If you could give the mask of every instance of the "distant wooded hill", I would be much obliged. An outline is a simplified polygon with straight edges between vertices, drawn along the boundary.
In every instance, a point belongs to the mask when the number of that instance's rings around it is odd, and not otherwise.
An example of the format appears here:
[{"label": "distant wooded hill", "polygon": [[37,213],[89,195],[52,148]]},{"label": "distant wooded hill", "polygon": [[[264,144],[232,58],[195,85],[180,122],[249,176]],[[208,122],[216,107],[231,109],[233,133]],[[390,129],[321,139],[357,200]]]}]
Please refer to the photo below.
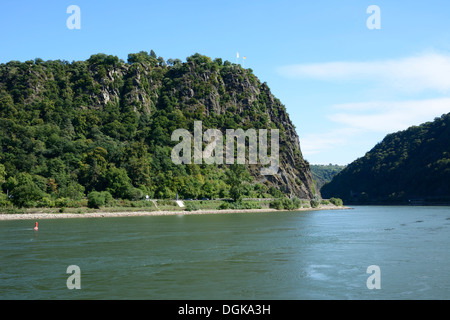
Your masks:
[{"label": "distant wooded hill", "polygon": [[322,196],[326,198],[333,197],[339,197],[347,203],[353,202],[360,203],[412,203],[421,204],[444,203],[450,202],[450,113],[437,118],[432,122],[428,122],[418,126],[412,126],[406,130],[388,135],[363,157],[351,163],[328,183],[321,188]]},{"label": "distant wooded hill", "polygon": [[343,166],[330,164],[328,165],[310,165],[313,178],[316,183],[317,192],[319,190],[320,190],[323,185],[331,181],[333,177],[345,168],[345,166]]}]

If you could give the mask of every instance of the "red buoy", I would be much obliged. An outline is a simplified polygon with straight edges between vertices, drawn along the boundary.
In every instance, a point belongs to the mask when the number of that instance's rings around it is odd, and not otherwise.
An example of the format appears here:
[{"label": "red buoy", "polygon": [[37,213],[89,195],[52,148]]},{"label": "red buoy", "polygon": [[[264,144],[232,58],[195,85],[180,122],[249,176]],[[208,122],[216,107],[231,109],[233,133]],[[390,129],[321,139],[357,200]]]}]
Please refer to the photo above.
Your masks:
[{"label": "red buoy", "polygon": [[36,222],[35,225],[34,230],[36,230],[37,232],[38,228],[38,222]]}]

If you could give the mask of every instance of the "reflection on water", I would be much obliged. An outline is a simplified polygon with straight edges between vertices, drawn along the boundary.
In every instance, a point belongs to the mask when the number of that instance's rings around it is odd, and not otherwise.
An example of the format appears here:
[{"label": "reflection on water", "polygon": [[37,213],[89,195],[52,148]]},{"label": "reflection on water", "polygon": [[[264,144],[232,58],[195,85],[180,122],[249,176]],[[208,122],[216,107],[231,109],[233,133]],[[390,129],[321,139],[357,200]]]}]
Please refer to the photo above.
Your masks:
[{"label": "reflection on water", "polygon": [[[450,299],[449,245],[450,207],[355,207],[355,210],[208,215],[41,220],[39,231],[34,231],[31,221],[0,221],[0,299]],[[69,290],[66,286],[68,265],[78,265],[81,271],[81,290]],[[370,275],[365,272],[369,265],[379,265],[381,272],[381,290],[369,290],[365,283]]]}]

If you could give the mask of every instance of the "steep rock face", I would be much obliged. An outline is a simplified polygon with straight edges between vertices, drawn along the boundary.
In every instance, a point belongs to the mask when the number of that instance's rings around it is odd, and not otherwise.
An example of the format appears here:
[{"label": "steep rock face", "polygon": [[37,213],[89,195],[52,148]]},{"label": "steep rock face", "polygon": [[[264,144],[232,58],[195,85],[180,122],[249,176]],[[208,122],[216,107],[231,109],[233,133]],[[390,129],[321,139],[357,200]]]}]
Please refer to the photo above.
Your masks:
[{"label": "steep rock face", "polygon": [[[128,140],[137,138],[136,134],[147,142],[150,147],[167,140],[178,122],[179,128],[192,129],[193,121],[203,121],[203,129],[216,128],[225,133],[226,129],[280,129],[280,169],[277,175],[261,176],[259,165],[248,165],[249,171],[258,181],[278,188],[287,194],[305,198],[312,198],[313,184],[309,164],[303,159],[298,136],[285,108],[278,99],[273,96],[267,84],[260,82],[251,70],[217,59],[213,61],[209,58],[198,54],[188,57],[186,62],[169,59],[167,63],[161,58],[152,57],[142,53],[129,55],[128,64],[116,57],[102,54],[94,55],[88,60],[69,63],[65,61],[43,61],[39,59],[23,63],[13,62],[2,65],[0,71],[0,118],[13,118],[23,111],[24,117],[41,119],[72,130],[74,135],[89,135],[91,126],[100,132],[126,144]],[[88,110],[96,110],[97,117],[92,115]],[[158,130],[154,130],[154,122],[159,124]],[[162,130],[164,123],[170,123]],[[126,122],[126,130],[121,127]],[[23,105],[23,110],[16,110]]]},{"label": "steep rock face", "polygon": [[[280,129],[280,172],[276,175],[261,176],[259,166],[250,167],[250,172],[261,182],[268,182],[279,187],[283,192],[303,198],[311,198],[313,181],[308,163],[303,159],[300,148],[299,138],[285,108],[278,99],[273,96],[267,84],[262,83],[252,74],[251,70],[246,70],[236,65],[230,65],[223,67],[218,67],[206,57],[198,55],[188,58],[188,62],[171,75],[171,81],[175,83],[171,88],[165,88],[171,99],[178,101],[178,107],[183,105],[194,110],[201,110],[202,115],[201,119],[222,115],[228,116],[232,115],[237,127],[260,129]],[[226,122],[216,127],[224,133],[226,129],[234,128],[234,123]]]}]

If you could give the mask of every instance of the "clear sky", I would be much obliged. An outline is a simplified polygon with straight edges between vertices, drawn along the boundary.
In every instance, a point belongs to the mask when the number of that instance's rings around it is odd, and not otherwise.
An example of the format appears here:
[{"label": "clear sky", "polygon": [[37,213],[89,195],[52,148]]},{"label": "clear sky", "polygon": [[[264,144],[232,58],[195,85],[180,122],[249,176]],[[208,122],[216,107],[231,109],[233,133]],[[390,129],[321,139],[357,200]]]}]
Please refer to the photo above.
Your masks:
[{"label": "clear sky", "polygon": [[[346,164],[362,156],[387,134],[429,121],[450,111],[450,0],[411,1],[401,0],[318,0],[314,1],[286,0],[269,1],[263,0],[167,0],[163,1],[117,0],[42,0],[38,1],[0,0],[0,63],[15,60],[23,61],[39,58],[46,60],[84,60],[94,53],[113,54],[126,61],[128,53],[154,50],[159,57],[183,59],[197,52],[211,57],[236,62],[236,53],[239,52],[241,65],[246,55],[245,67],[252,68],[257,77],[268,84],[274,94],[286,107],[300,137],[301,147],[304,157],[313,164]],[[80,29],[69,29],[65,21],[72,15],[66,11],[71,4],[80,7]],[[380,10],[380,20],[374,20],[373,11],[367,12],[369,5],[377,5]],[[379,22],[381,29],[368,29],[367,20],[371,23]]]}]

